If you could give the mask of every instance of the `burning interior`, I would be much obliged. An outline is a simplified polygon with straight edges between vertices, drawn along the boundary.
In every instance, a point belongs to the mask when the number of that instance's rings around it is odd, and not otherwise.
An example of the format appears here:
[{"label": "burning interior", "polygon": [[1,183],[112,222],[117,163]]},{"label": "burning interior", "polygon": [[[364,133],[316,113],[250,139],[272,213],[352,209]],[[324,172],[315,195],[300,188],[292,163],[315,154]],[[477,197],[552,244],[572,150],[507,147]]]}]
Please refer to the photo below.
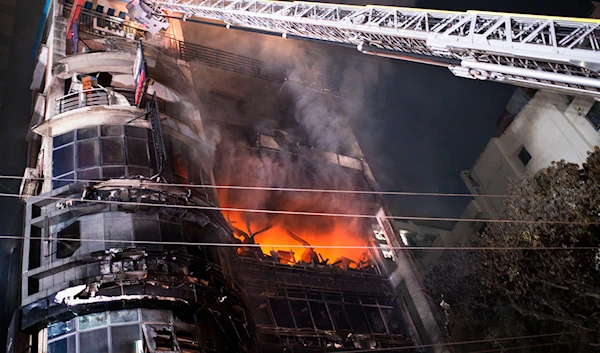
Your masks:
[{"label": "burning interior", "polygon": [[[243,245],[238,248],[238,255],[290,265],[324,265],[347,269],[371,270],[375,263],[367,247],[372,245],[371,219],[344,217],[229,211],[223,211],[224,217],[230,225],[235,241]],[[215,178],[218,185],[305,189],[368,190],[370,187],[362,171],[330,163],[317,151],[309,147],[278,141],[277,148],[272,144],[268,147],[260,145],[260,141],[264,141],[266,136],[258,134],[250,137],[250,144],[243,140],[232,141],[222,140],[217,152],[220,163],[214,167]],[[317,192],[303,192],[280,190],[233,189],[221,188],[218,192],[220,206],[226,208],[321,213],[374,214],[375,200],[372,195]]]}]

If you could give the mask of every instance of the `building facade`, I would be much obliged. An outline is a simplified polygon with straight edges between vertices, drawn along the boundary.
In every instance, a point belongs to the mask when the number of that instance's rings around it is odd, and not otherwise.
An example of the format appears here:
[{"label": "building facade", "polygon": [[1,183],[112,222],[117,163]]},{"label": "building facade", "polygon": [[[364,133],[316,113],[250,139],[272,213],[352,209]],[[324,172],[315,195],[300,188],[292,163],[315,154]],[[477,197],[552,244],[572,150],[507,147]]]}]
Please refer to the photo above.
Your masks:
[{"label": "building facade", "polygon": [[[35,96],[31,126],[29,162],[20,188],[25,207],[20,309],[12,316],[7,352],[71,353],[78,352],[316,352],[392,348],[444,342],[415,272],[413,260],[401,249],[401,242],[379,198],[370,198],[365,209],[373,213],[371,224],[357,223],[356,230],[370,228],[362,239],[368,246],[381,241],[388,247],[386,254],[375,248],[364,253],[360,259],[326,257],[301,237],[289,232],[300,244],[285,251],[257,241],[259,232],[252,233],[249,220],[244,229],[218,208],[227,201],[215,189],[215,166],[227,161],[216,159],[202,117],[188,66],[172,54],[163,37],[150,36],[141,26],[125,21],[122,1],[83,1],[78,18],[70,1],[51,1],[32,86]],[[302,147],[274,134],[250,143],[257,155],[272,154],[271,160],[310,158],[358,179],[371,188],[376,187],[364,159]],[[430,350],[443,353],[443,344]],[[310,225],[310,220],[292,223]]]},{"label": "building facade", "polygon": [[[600,127],[600,104],[592,99],[581,97],[570,97],[539,90],[524,106],[500,136],[490,140],[471,170],[465,171],[460,175],[471,193],[483,195],[490,194],[500,195],[506,193],[509,181],[532,176],[540,170],[551,165],[555,161],[565,160],[567,162],[581,164],[587,159],[587,153],[600,144],[600,135],[597,131]],[[483,218],[498,218],[502,211],[502,198],[482,198],[475,199],[483,213]],[[519,89],[512,100],[524,101]]]}]

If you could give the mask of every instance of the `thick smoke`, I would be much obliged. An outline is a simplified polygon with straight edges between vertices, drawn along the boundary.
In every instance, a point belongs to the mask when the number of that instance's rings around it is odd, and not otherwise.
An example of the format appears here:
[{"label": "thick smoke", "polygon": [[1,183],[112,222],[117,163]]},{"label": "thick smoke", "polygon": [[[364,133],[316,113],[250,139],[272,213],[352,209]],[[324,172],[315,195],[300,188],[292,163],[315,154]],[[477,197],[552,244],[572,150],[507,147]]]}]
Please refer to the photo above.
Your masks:
[{"label": "thick smoke", "polygon": [[[267,83],[261,88],[255,81],[240,85],[235,93],[244,97],[246,104],[239,114],[209,125],[205,130],[210,144],[217,145],[214,168],[216,184],[298,188],[316,188],[349,190],[370,188],[362,171],[342,167],[325,161],[320,150],[362,159],[362,153],[354,137],[351,124],[368,119],[370,93],[385,70],[386,65],[367,65],[370,58],[361,56],[351,49],[266,36],[250,35],[234,31],[225,31],[205,45],[258,59],[266,63],[270,69],[287,73],[288,80],[282,85]],[[343,218],[230,213],[225,214],[231,225],[249,234],[268,228],[254,240],[262,244],[299,244],[285,232],[291,231],[313,245],[367,245],[369,241],[369,221]],[[219,190],[220,206],[259,209],[359,214],[375,214],[373,197],[356,195]],[[281,151],[256,150],[256,132],[276,137]],[[332,261],[342,256],[358,261],[362,252],[346,250],[323,254]],[[214,76],[207,78],[219,84]],[[245,126],[238,129],[233,123]],[[212,117],[203,116],[205,121]]]}]

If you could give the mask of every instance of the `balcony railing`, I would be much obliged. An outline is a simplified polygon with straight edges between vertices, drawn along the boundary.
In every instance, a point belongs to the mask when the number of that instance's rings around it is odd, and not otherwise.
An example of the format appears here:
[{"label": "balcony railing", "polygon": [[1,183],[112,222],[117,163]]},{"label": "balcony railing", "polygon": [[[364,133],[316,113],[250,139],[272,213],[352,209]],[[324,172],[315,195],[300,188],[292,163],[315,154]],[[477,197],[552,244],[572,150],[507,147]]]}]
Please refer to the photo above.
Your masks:
[{"label": "balcony railing", "polygon": [[57,98],[55,110],[56,114],[59,114],[83,107],[106,105],[126,105],[135,106],[135,94],[134,90],[110,88],[96,88],[79,92],[73,93]]}]

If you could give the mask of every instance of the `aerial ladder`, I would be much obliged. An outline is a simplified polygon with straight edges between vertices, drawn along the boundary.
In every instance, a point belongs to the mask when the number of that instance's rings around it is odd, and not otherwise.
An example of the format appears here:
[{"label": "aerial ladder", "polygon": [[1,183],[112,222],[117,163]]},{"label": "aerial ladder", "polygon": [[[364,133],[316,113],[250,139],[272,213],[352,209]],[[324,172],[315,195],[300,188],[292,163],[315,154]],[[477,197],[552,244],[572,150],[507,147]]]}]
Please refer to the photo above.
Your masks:
[{"label": "aerial ladder", "polygon": [[590,96],[600,101],[600,19],[558,17],[476,11],[460,12],[371,5],[359,6],[326,3],[255,0],[134,0],[128,5],[130,18],[142,23],[151,17],[160,18],[178,17],[184,20],[192,18],[215,20],[226,25],[263,31],[291,38],[295,37],[354,46],[362,53],[443,66],[459,77],[508,83],[514,85],[555,91],[569,95]]}]

